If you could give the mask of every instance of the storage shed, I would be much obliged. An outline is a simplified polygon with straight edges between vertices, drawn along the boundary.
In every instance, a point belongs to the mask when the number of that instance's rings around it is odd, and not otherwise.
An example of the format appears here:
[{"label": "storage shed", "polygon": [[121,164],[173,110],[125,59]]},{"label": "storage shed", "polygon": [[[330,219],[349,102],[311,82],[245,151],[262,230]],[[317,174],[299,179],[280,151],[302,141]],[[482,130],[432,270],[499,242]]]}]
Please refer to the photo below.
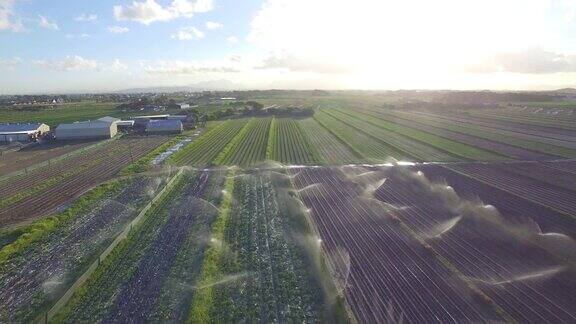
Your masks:
[{"label": "storage shed", "polygon": [[98,121],[109,122],[107,123],[120,122],[121,120],[121,119],[113,117],[107,116],[101,118],[99,118]]},{"label": "storage shed", "polygon": [[61,140],[90,139],[103,138],[111,138],[117,134],[117,122],[109,122],[98,120],[94,121],[76,122],[68,124],[61,124],[56,128],[55,135],[56,139]]},{"label": "storage shed", "polygon": [[0,142],[13,142],[17,141],[24,142],[29,141],[35,139],[39,137],[43,134],[50,131],[50,127],[48,125],[41,123],[0,123]]},{"label": "storage shed", "polygon": [[147,124],[145,130],[147,134],[171,134],[182,133],[183,129],[182,121],[173,119],[171,120],[150,120]]}]

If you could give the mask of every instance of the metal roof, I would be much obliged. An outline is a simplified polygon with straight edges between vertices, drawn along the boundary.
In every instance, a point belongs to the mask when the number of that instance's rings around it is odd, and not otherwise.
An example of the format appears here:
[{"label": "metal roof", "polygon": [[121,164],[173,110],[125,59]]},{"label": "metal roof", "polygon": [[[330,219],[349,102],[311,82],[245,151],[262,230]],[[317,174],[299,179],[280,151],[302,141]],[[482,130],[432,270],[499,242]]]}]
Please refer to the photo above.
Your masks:
[{"label": "metal roof", "polygon": [[57,129],[72,129],[93,128],[110,128],[110,123],[102,121],[97,120],[95,121],[89,121],[77,122],[66,124],[62,124],[58,125]]},{"label": "metal roof", "polygon": [[104,116],[106,117],[99,118],[98,121],[101,121],[110,123],[117,122],[121,121],[121,119],[108,116]]},{"label": "metal roof", "polygon": [[157,129],[172,128],[176,129],[177,127],[178,129],[182,128],[182,123],[181,121],[176,119],[171,119],[173,120],[152,120],[147,124],[146,129]]},{"label": "metal roof", "polygon": [[42,124],[43,123],[0,123],[0,134],[9,134],[28,133],[32,133],[37,131],[38,129]]},{"label": "metal roof", "polygon": [[171,115],[167,114],[163,114],[161,115],[151,115],[135,116],[131,118],[136,119],[142,119],[159,118],[166,118]]}]

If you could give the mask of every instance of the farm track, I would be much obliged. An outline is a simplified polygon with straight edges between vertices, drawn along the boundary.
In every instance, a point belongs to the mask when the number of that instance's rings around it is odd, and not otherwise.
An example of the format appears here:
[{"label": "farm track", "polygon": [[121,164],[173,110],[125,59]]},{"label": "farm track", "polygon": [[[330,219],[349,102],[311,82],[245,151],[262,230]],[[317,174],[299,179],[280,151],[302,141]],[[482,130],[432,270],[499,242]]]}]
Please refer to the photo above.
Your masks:
[{"label": "farm track", "polygon": [[[4,195],[12,190],[17,190],[24,192],[42,184],[46,179],[55,178],[59,181],[37,192],[0,209],[0,226],[10,225],[33,219],[46,214],[70,199],[75,197],[93,186],[109,179],[119,172],[122,168],[145,155],[167,140],[163,137],[124,139],[114,141],[93,152],[66,160],[62,166],[54,166],[48,169],[47,173],[42,173],[40,169],[31,174],[12,179],[1,185],[0,195]],[[74,170],[78,165],[89,164],[89,167],[80,173],[75,173],[71,176],[58,178],[58,176]]]},{"label": "farm track", "polygon": [[417,241],[409,236],[389,217],[373,209],[367,204],[358,199],[358,191],[353,184],[340,179],[335,171],[327,169],[320,170],[301,170],[295,180],[298,188],[309,188],[302,195],[304,202],[311,210],[311,215],[322,239],[323,248],[333,268],[338,268],[337,264],[349,259],[349,273],[340,274],[343,281],[342,285],[347,300],[360,322],[384,323],[391,320],[389,310],[393,309],[407,322],[463,322],[497,320],[501,319],[490,307],[477,299],[470,297],[472,293],[462,281],[458,283],[453,274],[445,268]]},{"label": "farm track", "polygon": [[[438,237],[427,241],[442,255],[448,258],[469,280],[476,282],[502,307],[518,321],[523,322],[537,321],[570,323],[576,320],[576,310],[572,306],[574,301],[569,289],[555,289],[560,286],[576,288],[576,281],[573,275],[549,278],[544,282],[513,279],[524,275],[562,266],[543,249],[529,243],[509,232],[504,224],[490,224],[485,215],[463,214],[456,214],[443,204],[442,197],[435,197],[435,192],[418,184],[417,176],[404,174],[405,178],[399,177],[402,173],[390,173],[384,185],[380,187],[375,196],[381,201],[398,204],[404,207],[397,211],[398,216],[414,230],[424,236],[437,234],[430,232],[457,217],[458,222]],[[500,289],[493,283],[504,282],[506,289]]]}]

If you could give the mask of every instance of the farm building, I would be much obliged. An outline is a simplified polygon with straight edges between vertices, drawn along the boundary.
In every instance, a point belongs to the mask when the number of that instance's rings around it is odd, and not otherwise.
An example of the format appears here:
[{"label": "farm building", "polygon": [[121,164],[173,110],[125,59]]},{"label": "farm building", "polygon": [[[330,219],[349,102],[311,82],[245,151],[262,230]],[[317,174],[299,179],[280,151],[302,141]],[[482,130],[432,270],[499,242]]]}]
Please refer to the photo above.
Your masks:
[{"label": "farm building", "polygon": [[117,134],[117,122],[110,122],[99,120],[94,121],[76,122],[68,124],[61,124],[56,128],[55,135],[56,139],[61,140],[88,139],[103,138],[111,138]]},{"label": "farm building", "polygon": [[39,137],[43,134],[50,131],[50,127],[48,125],[41,123],[0,123],[0,142],[17,142],[15,141],[25,142]]},{"label": "farm building", "polygon": [[134,126],[135,121],[133,120],[127,120],[123,121],[120,121],[116,122],[118,130],[124,130],[124,131],[132,129]]},{"label": "farm building", "polygon": [[147,123],[145,130],[147,134],[168,134],[181,133],[183,130],[183,126],[181,120],[170,119],[172,120],[152,120]]},{"label": "farm building", "polygon": [[190,108],[190,105],[186,103],[179,103],[175,105],[179,107],[179,109],[186,109]]},{"label": "farm building", "polygon": [[101,118],[99,118],[98,121],[108,122],[109,123],[120,122],[121,120],[121,119],[113,117],[107,116]]}]

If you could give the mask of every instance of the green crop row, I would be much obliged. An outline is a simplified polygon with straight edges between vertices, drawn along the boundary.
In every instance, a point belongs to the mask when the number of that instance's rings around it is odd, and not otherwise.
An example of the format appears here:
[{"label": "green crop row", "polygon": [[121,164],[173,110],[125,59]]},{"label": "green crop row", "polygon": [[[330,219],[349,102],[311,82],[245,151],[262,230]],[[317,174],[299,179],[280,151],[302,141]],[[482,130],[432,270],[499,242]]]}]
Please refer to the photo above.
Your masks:
[{"label": "green crop row", "polygon": [[442,128],[459,133],[466,134],[489,140],[503,143],[529,150],[536,151],[560,157],[571,158],[576,158],[576,150],[540,142],[525,139],[515,136],[509,132],[502,130],[491,129],[483,126],[471,125],[464,126],[439,117],[435,117],[428,115],[424,118],[415,113],[404,112],[395,114],[404,119],[414,119],[423,124],[435,127]]},{"label": "green crop row", "polygon": [[378,117],[376,118],[372,115],[356,111],[352,112],[348,112],[343,110],[336,110],[351,117],[364,122],[404,136],[418,142],[437,149],[462,158],[468,160],[477,160],[481,161],[492,160],[506,160],[507,158],[497,154],[459,142],[448,139],[426,132],[391,122]]},{"label": "green crop row", "polygon": [[288,164],[319,164],[321,161],[316,149],[312,146],[307,136],[302,130],[297,122],[292,119],[282,118],[278,120],[276,140],[273,146],[271,159]]},{"label": "green crop row", "polygon": [[299,121],[299,123],[304,132],[307,136],[311,144],[318,152],[323,163],[329,165],[335,165],[355,163],[360,162],[362,158],[361,154],[356,155],[354,151],[349,149],[346,144],[342,142],[328,130],[321,125],[313,118],[309,118]]},{"label": "green crop row", "polygon": [[68,302],[52,320],[56,323],[68,323],[92,321],[97,318],[102,318],[112,306],[112,302],[123,283],[127,281],[136,271],[140,260],[169,218],[167,210],[169,203],[175,199],[189,180],[183,176],[175,180],[172,186],[166,191],[161,196],[144,215],[143,220],[132,228],[125,239],[121,241],[112,251],[98,266],[85,283],[77,289]]},{"label": "green crop row", "polygon": [[220,124],[209,131],[196,140],[192,142],[168,158],[168,162],[178,165],[206,165],[212,162],[245,125],[248,121],[244,119],[238,120],[230,120]]},{"label": "green crop row", "polygon": [[266,150],[266,159],[270,160],[273,159],[273,153],[275,144],[277,139],[276,140],[277,134],[277,119],[273,116],[269,130],[267,147]]},{"label": "green crop row", "polygon": [[228,220],[231,212],[235,183],[234,176],[235,171],[231,169],[225,183],[225,195],[221,203],[219,214],[211,229],[211,241],[215,243],[205,252],[201,273],[197,283],[203,289],[198,289],[195,294],[192,302],[188,318],[188,323],[208,323],[212,322],[211,317],[213,302],[213,283],[218,280],[221,275],[220,263],[224,249],[223,243],[225,230],[228,224]]},{"label": "green crop row", "polygon": [[329,115],[322,110],[314,114],[315,120],[347,146],[350,151],[355,153],[356,156],[361,160],[366,160],[369,162],[384,162],[391,157],[398,157],[398,152],[387,144],[368,136],[354,127],[352,127]]}]

